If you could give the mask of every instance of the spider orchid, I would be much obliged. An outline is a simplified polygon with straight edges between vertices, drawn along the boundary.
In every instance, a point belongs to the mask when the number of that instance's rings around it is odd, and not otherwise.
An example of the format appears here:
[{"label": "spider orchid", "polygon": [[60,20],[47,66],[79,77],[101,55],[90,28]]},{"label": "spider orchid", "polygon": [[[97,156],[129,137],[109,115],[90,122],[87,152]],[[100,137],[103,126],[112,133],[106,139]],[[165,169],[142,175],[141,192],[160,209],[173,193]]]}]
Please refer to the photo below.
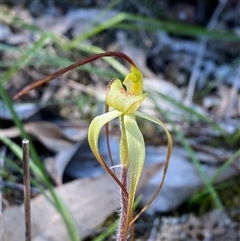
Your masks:
[{"label": "spider orchid", "polygon": [[[107,88],[106,98],[107,110],[110,106],[110,111],[96,117],[92,121],[89,127],[88,136],[88,140],[92,151],[96,158],[106,171],[110,174],[120,187],[121,193],[121,200],[120,221],[117,236],[117,241],[126,241],[129,231],[131,231],[131,240],[133,240],[133,225],[137,218],[146,210],[156,197],[160,191],[164,182],[172,150],[172,140],[170,134],[164,125],[159,119],[144,113],[138,111],[139,107],[146,97],[148,93],[143,93],[143,78],[135,63],[125,54],[118,52],[107,52],[94,55],[79,61],[50,75],[45,77],[26,87],[13,98],[16,99],[33,89],[44,84],[65,73],[77,67],[91,62],[103,57],[118,57],[127,61],[131,66],[131,73],[126,76],[123,82],[119,79],[115,79],[110,82]],[[163,175],[158,188],[152,197],[142,210],[133,218],[133,206],[137,188],[142,171],[144,167],[145,153],[145,146],[144,139],[136,121],[136,117],[145,119],[154,123],[162,127],[167,135],[168,142],[166,158],[163,171]],[[101,155],[98,148],[98,142],[101,129],[115,118],[119,118],[120,122],[121,136],[119,148],[120,148],[120,165],[121,169],[120,180],[107,164]]]},{"label": "spider orchid", "polygon": [[[117,240],[124,241],[127,239],[129,228],[137,218],[133,219],[133,206],[137,188],[144,164],[145,156],[145,146],[144,139],[136,121],[136,117],[140,117],[157,124],[163,127],[167,135],[169,144],[168,145],[167,161],[166,162],[165,169],[167,167],[172,147],[172,141],[169,133],[161,121],[147,114],[137,111],[141,104],[147,96],[147,93],[143,94],[143,78],[141,73],[133,64],[131,67],[131,73],[126,76],[123,82],[119,79],[115,79],[111,81],[107,88],[106,103],[111,109],[110,111],[94,118],[89,127],[88,138],[91,149],[100,164],[106,169],[106,163],[105,162],[99,152],[98,145],[98,141],[101,129],[106,124],[116,118],[119,118],[120,122],[121,135],[120,144],[120,162],[121,172],[120,176],[121,188],[121,199],[120,222],[119,228],[117,236]],[[109,167],[107,169],[108,172],[113,174]],[[148,203],[144,210],[151,204]],[[156,197],[156,194],[150,202]]]}]

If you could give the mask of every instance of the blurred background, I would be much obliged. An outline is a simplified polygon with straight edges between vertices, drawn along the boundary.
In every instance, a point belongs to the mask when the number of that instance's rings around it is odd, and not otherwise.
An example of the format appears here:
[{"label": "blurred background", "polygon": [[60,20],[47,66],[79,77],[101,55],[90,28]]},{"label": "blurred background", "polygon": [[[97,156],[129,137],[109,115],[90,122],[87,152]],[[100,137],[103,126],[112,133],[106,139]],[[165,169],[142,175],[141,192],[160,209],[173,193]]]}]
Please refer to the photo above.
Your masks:
[{"label": "blurred background", "polygon": [[[30,92],[19,99],[13,101],[13,96],[26,86],[85,57],[98,53],[109,51],[118,51],[129,55],[136,63],[144,77],[144,90],[149,93],[140,111],[153,115],[165,123],[173,138],[174,147],[167,177],[162,191],[146,214],[142,215],[136,224],[136,240],[202,240],[239,241],[240,203],[240,60],[240,3],[236,0],[215,0],[211,1],[199,0],[168,0],[157,1],[135,0],[126,1],[114,0],[110,1],[102,0],[2,0],[0,6],[1,11],[0,38],[1,83],[0,100],[0,165],[3,232],[3,240],[16,240],[23,235],[23,228],[17,228],[21,224],[23,199],[23,179],[21,155],[21,139],[26,138],[30,139],[31,144],[30,148],[32,161],[31,172],[32,184],[31,188],[33,212],[39,212],[37,220],[33,217],[33,240],[38,240],[43,234],[51,240],[69,240],[58,234],[59,230],[65,230],[64,225],[61,221],[51,225],[54,211],[48,213],[48,202],[42,197],[43,189],[56,190],[72,214],[81,237],[85,240],[110,240],[115,227],[110,226],[115,223],[118,204],[116,197],[118,189],[111,186],[109,179],[102,179],[106,174],[91,153],[87,140],[88,125],[95,116],[104,113],[106,86],[113,77],[123,79],[129,72],[129,66],[119,58],[108,58],[100,59],[75,69]],[[142,120],[137,120],[144,136],[146,145],[146,168],[139,190],[140,201],[136,212],[149,200],[159,184],[162,174],[162,165],[165,159],[167,140],[163,130]],[[117,166],[119,162],[118,144],[120,133],[118,122],[113,121],[109,133],[113,158]],[[100,139],[99,148],[104,158],[109,161],[104,131]],[[98,202],[108,203],[110,198],[110,203],[108,207],[97,208]],[[80,204],[79,198],[87,197],[85,203]],[[85,191],[81,196],[78,192],[82,186]],[[101,188],[91,187],[101,182]],[[16,230],[11,226],[14,219]],[[84,226],[87,219],[91,224]],[[42,211],[38,210],[41,205]]]}]

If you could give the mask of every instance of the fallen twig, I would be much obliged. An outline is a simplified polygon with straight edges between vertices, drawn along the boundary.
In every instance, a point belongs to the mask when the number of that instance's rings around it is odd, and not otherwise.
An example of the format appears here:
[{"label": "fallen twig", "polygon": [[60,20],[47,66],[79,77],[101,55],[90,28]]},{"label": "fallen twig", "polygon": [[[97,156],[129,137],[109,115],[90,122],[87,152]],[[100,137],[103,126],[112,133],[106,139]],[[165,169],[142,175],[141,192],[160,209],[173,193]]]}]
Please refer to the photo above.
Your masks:
[{"label": "fallen twig", "polygon": [[23,155],[23,159],[24,185],[25,185],[24,192],[24,197],[25,215],[25,225],[26,229],[25,234],[25,240],[27,241],[31,241],[31,216],[30,197],[30,177],[29,158],[29,140],[25,139],[23,139],[22,142]]}]

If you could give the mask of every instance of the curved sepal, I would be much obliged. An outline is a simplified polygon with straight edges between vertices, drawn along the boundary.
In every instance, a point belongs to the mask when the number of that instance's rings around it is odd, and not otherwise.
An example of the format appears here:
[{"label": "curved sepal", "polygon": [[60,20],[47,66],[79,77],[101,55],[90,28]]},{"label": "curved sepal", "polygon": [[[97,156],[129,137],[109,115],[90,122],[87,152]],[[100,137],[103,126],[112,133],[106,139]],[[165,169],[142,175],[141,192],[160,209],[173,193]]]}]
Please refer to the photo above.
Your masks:
[{"label": "curved sepal", "polygon": [[162,187],[165,179],[169,163],[172,151],[172,139],[171,135],[163,123],[158,119],[154,117],[147,114],[136,111],[135,114],[137,116],[143,118],[156,124],[162,127],[164,130],[167,136],[168,143],[167,148],[166,158],[165,160],[162,178],[159,185],[157,189],[151,198],[145,206],[134,218],[130,223],[129,225],[132,225],[140,216],[151,204],[157,196],[161,190]]},{"label": "curved sepal", "polygon": [[116,110],[114,110],[109,112],[108,112],[94,118],[90,124],[88,132],[88,139],[89,145],[92,151],[96,158],[102,166],[115,180],[118,184],[123,190],[127,195],[126,187],[123,186],[121,182],[117,177],[110,169],[99,152],[98,145],[98,143],[100,132],[103,126],[105,125],[112,120],[120,116],[122,113]]}]

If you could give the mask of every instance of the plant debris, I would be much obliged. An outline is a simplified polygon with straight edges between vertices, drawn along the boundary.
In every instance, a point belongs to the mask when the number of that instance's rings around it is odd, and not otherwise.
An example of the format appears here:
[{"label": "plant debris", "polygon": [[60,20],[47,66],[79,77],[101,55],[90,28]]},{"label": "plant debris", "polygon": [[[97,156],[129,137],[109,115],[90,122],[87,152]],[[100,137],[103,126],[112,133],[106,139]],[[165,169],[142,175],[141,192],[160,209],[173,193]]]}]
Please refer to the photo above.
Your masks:
[{"label": "plant debris", "polygon": [[[174,151],[166,181],[162,191],[147,213],[152,217],[158,212],[183,213],[177,208],[189,200],[196,200],[197,205],[204,209],[200,216],[184,213],[179,217],[156,217],[159,221],[153,239],[149,238],[149,229],[144,233],[137,227],[141,236],[139,240],[168,240],[237,241],[239,237],[239,221],[226,213],[233,208],[229,202],[239,203],[238,184],[231,180],[239,175],[240,167],[239,161],[240,131],[240,40],[239,36],[240,24],[240,6],[238,0],[220,1],[161,1],[154,3],[147,1],[73,1],[43,0],[25,1],[5,0],[0,4],[1,18],[1,55],[2,87],[11,98],[23,87],[76,61],[92,54],[107,51],[121,51],[133,58],[144,76],[144,91],[149,93],[149,98],[143,102],[142,111],[164,120],[174,139]],[[78,225],[81,239],[95,233],[104,220],[117,210],[116,194],[108,177],[102,176],[103,171],[93,156],[86,141],[86,133],[89,124],[96,114],[103,113],[106,86],[112,78],[120,77],[127,74],[125,66],[118,60],[98,60],[91,64],[74,70],[35,90],[18,100],[11,103],[26,131],[30,136],[49,178],[62,197]],[[0,168],[2,203],[3,240],[20,240],[24,233],[23,220],[23,191],[20,159],[10,144],[2,141],[1,146]],[[47,240],[69,240],[59,215],[40,193],[39,189],[33,185],[31,188],[32,194],[34,241]],[[142,204],[146,203],[161,178],[165,152],[164,146],[166,142],[161,131],[139,121],[146,143],[146,166],[157,165],[154,171],[148,175],[139,193],[143,195]],[[0,109],[0,129],[2,137],[9,139],[20,145],[22,134],[9,107],[9,103],[1,90]],[[207,183],[214,184],[213,189],[224,205],[225,210],[206,213],[209,209],[204,206],[204,197],[211,198],[213,209],[217,208]],[[113,157],[117,165],[119,132],[113,120],[110,130],[110,140]],[[207,32],[207,27],[219,4],[225,4],[213,30]],[[198,70],[193,72],[201,42],[200,38],[204,38],[206,42]],[[186,99],[192,74],[197,76],[192,101]],[[109,161],[105,138],[102,133],[99,148],[103,156]],[[223,193],[233,189],[232,200],[226,201]],[[235,211],[239,216],[239,207]]]}]

